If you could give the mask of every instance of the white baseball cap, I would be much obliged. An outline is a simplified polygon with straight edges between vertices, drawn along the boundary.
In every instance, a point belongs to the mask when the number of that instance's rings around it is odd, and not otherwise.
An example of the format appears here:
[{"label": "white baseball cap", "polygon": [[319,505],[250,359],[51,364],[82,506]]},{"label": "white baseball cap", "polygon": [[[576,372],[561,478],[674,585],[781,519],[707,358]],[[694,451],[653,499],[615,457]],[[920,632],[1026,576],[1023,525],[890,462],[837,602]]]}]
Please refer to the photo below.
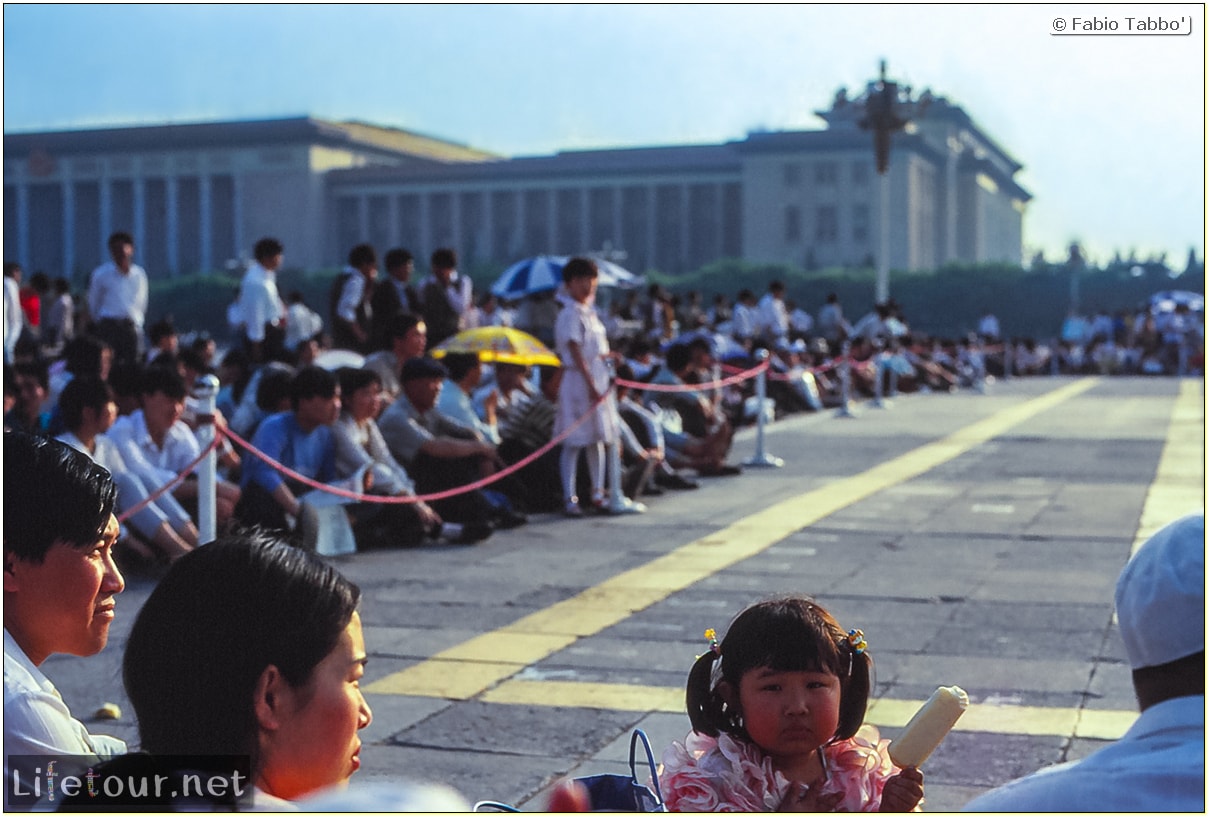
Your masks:
[{"label": "white baseball cap", "polygon": [[1139,548],[1123,569],[1116,586],[1115,601],[1120,631],[1132,669],[1138,669],[1165,664],[1204,650],[1204,589],[1205,579],[1204,564],[1205,534],[1203,513],[1184,517],[1164,527]]}]

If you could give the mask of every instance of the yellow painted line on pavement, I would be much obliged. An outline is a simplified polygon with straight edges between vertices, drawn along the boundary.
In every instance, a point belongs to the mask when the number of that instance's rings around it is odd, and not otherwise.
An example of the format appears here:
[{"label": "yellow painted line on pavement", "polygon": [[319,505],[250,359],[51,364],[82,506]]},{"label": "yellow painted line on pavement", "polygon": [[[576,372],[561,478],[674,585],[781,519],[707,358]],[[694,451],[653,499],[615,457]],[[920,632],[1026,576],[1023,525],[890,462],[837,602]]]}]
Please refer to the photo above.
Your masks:
[{"label": "yellow painted line on pavement", "polygon": [[[549,680],[541,681],[510,679],[483,693],[478,700],[498,704],[587,708],[648,713],[684,713],[684,688]],[[955,731],[978,732],[1032,736],[1073,736],[1090,739],[1114,740],[1120,737],[1137,718],[1137,711],[1099,710],[1080,710],[1076,708],[973,703],[954,727]],[[865,722],[884,728],[905,726],[925,701],[882,698],[870,702]]]},{"label": "yellow painted line on pavement", "polygon": [[1132,548],[1133,553],[1155,533],[1169,523],[1190,513],[1205,512],[1205,405],[1204,380],[1198,379],[1181,379],[1179,393],[1173,407],[1165,444],[1154,479],[1148,491]]},{"label": "yellow painted line on pavement", "polygon": [[863,472],[804,493],[754,513],[637,568],[623,572],[568,599],[441,652],[416,665],[391,674],[364,687],[367,692],[467,700],[480,695],[525,668],[565,648],[579,638],[593,635],[725,568],[756,555],[786,537],[850,505],[941,465],[1027,420],[1093,388],[1101,379],[1094,377],[1081,379],[1041,396],[1009,408]]}]

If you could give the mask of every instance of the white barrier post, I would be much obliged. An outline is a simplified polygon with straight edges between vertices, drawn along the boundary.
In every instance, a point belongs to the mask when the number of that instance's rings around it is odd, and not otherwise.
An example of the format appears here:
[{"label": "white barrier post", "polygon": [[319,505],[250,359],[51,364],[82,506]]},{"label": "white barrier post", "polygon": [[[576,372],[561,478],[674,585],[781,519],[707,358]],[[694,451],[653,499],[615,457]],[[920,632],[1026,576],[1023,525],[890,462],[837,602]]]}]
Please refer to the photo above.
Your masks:
[{"label": "white barrier post", "polygon": [[[620,515],[644,513],[647,509],[644,503],[630,499],[624,495],[620,450],[620,425],[623,421],[618,414],[613,418],[618,425],[618,438],[610,443],[606,443],[608,476],[609,480],[609,499],[607,508],[610,514]],[[594,410],[598,411],[607,411],[613,405],[606,400]],[[606,361],[612,376],[613,362],[611,358]],[[610,389],[614,387],[610,384]]]},{"label": "white barrier post", "polygon": [[841,354],[840,372],[841,392],[841,406],[836,410],[835,418],[856,418],[850,407],[851,370],[850,363],[850,342],[846,340],[842,343]]},{"label": "white barrier post", "polygon": [[768,349],[759,349],[756,355],[758,364],[765,367],[759,373],[756,380],[757,416],[756,451],[754,455],[743,463],[744,466],[755,467],[780,467],[784,466],[784,461],[765,452],[765,412],[767,363],[770,356]]},{"label": "white barrier post", "polygon": [[[216,498],[217,468],[217,450],[211,449],[198,467],[198,506],[199,542],[203,545],[214,540],[217,536]],[[216,435],[214,417],[216,410],[216,397],[221,384],[216,376],[207,374],[198,377],[194,384],[194,396],[197,401],[197,411],[199,422],[197,437],[203,449],[212,445]]]}]

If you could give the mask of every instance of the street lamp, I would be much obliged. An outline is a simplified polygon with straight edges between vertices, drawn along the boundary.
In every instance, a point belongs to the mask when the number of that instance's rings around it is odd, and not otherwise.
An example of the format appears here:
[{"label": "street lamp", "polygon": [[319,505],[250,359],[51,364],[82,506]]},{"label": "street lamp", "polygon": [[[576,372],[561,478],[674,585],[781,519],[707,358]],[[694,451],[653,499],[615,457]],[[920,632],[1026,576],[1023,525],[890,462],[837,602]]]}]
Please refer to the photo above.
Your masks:
[{"label": "street lamp", "polygon": [[911,120],[923,114],[928,100],[912,101],[911,88],[886,78],[886,63],[884,59],[880,63],[880,77],[878,81],[869,83],[863,97],[857,101],[863,113],[857,124],[863,129],[872,132],[876,165],[880,180],[880,245],[878,257],[876,300],[879,304],[889,300],[889,181],[887,175],[892,134],[905,128]]}]

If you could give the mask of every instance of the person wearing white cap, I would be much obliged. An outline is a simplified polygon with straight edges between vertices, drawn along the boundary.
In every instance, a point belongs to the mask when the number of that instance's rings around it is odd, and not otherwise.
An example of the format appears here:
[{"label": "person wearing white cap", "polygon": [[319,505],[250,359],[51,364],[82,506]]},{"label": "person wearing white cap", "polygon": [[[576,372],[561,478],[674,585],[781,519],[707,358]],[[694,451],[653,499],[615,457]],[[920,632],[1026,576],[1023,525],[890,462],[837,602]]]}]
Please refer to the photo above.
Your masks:
[{"label": "person wearing white cap", "polygon": [[1144,544],[1125,566],[1118,580],[1115,597],[1120,632],[1131,667],[1140,716],[1121,739],[1079,761],[1049,767],[984,794],[965,805],[965,811],[1205,811],[1204,582],[1204,514],[1190,515],[1167,525]]}]

